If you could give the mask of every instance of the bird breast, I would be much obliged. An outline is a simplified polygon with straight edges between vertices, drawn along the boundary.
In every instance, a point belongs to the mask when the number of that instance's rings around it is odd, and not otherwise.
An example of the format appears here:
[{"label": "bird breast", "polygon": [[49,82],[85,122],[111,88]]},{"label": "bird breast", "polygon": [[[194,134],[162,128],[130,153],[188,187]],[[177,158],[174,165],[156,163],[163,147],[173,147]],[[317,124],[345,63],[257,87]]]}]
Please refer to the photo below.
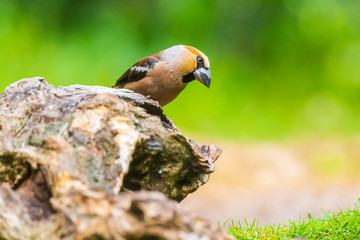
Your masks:
[{"label": "bird breast", "polygon": [[151,81],[151,86],[149,90],[149,94],[151,98],[159,102],[160,106],[164,106],[176,98],[180,93],[186,86],[182,81],[182,76],[180,72],[174,70],[165,62],[159,62],[156,68],[152,69],[148,74]]}]

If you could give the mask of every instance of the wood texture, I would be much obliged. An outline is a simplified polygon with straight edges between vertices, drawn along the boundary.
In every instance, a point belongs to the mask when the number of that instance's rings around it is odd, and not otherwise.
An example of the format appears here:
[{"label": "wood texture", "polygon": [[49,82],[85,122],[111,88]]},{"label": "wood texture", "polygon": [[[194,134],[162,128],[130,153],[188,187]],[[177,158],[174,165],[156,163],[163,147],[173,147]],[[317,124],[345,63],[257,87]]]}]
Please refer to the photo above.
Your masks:
[{"label": "wood texture", "polygon": [[141,95],[127,90],[102,87],[77,85],[55,88],[40,77],[21,80],[7,87],[0,97],[0,236],[7,239],[231,239],[222,230],[184,210],[176,203],[205,183],[214,169],[213,163],[221,153],[220,149],[213,145],[200,146],[171,127],[170,121],[163,113],[161,107]]}]

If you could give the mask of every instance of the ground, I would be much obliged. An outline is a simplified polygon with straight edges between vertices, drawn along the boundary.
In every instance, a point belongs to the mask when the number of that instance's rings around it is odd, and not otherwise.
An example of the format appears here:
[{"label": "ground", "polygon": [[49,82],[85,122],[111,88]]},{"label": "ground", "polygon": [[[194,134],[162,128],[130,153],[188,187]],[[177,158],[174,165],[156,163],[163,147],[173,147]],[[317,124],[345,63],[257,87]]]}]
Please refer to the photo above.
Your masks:
[{"label": "ground", "polygon": [[181,204],[187,207],[201,216],[215,223],[224,223],[229,217],[235,221],[241,220],[245,217],[251,222],[255,217],[261,225],[272,224],[298,219],[299,215],[306,217],[309,213],[317,218],[323,216],[323,211],[345,209],[353,206],[360,194],[360,146],[360,138],[342,139],[310,138],[301,140],[280,142],[260,142],[255,143],[233,142],[215,139],[201,139],[201,141],[214,143],[223,148],[223,154],[216,163],[216,171],[210,178],[209,182],[203,186],[194,193],[189,195]]}]

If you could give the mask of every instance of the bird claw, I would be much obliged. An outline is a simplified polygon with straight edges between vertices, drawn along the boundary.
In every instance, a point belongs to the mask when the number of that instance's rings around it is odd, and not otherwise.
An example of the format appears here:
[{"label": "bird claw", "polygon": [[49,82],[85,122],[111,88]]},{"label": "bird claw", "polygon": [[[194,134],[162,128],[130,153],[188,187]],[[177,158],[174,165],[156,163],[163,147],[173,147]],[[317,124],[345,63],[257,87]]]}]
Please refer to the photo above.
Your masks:
[{"label": "bird claw", "polygon": [[170,127],[171,125],[172,130],[176,130],[174,131],[179,132],[179,130],[175,125],[171,119],[167,118],[169,122]]},{"label": "bird claw", "polygon": [[150,95],[146,95],[148,96],[145,96],[151,103],[155,105],[160,106],[159,102],[155,100],[152,99]]},{"label": "bird claw", "polygon": [[[169,124],[171,129],[177,131],[175,132],[179,132],[179,130],[175,125],[171,119],[165,116],[168,123],[168,126]],[[146,95],[148,96],[145,96],[151,103],[155,105],[160,106],[159,102],[150,98],[152,97],[150,95]]]}]

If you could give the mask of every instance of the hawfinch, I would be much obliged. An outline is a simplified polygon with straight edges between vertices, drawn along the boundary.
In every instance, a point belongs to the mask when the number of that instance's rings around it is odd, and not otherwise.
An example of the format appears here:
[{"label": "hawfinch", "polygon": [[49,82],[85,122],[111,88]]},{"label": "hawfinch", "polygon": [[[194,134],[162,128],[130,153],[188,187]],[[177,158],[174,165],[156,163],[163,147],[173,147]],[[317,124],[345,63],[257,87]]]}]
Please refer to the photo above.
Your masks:
[{"label": "hawfinch", "polygon": [[118,79],[114,88],[125,88],[149,97],[158,102],[162,107],[174,100],[185,87],[192,81],[196,79],[207,87],[209,88],[211,79],[210,72],[210,66],[208,58],[200,51],[194,47],[182,45],[177,45],[164,50],[139,60]]}]

